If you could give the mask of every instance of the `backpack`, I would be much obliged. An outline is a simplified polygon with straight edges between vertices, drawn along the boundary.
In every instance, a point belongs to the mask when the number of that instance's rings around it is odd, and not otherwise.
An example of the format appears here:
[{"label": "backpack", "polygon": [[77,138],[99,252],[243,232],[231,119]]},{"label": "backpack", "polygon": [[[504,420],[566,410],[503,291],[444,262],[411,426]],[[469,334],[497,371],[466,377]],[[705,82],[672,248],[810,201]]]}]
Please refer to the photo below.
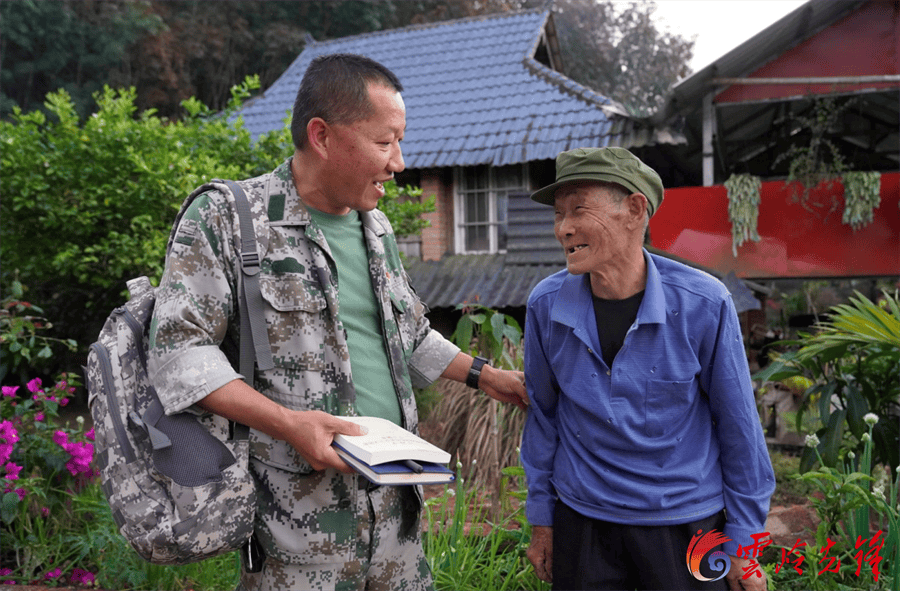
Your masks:
[{"label": "backpack", "polygon": [[[147,373],[149,329],[157,294],[146,276],[127,281],[131,299],[108,316],[97,341],[91,345],[85,370],[90,410],[95,425],[95,465],[99,467],[102,487],[120,532],[143,559],[156,564],[170,565],[191,563],[245,547],[252,535],[256,501],[255,485],[249,470],[249,427],[235,423],[224,426],[222,418],[204,418],[187,410],[167,417]],[[259,259],[249,206],[243,190],[233,181],[214,181],[197,189],[185,201],[175,222],[167,249],[171,249],[177,226],[195,196],[211,189],[232,190],[240,220],[241,243],[240,318],[240,372],[252,386],[254,363],[264,370],[273,367],[258,284]]]}]

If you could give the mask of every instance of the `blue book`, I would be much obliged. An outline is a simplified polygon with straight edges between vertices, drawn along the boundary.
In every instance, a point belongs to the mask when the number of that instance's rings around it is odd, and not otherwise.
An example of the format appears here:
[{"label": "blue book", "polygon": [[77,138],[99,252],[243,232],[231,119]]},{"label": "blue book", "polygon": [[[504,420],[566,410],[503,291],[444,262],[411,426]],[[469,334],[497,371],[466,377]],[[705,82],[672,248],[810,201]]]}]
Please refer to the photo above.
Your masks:
[{"label": "blue book", "polygon": [[381,485],[443,484],[453,482],[456,475],[446,465],[429,462],[408,460],[394,461],[373,465],[369,465],[354,456],[335,442],[334,447],[339,456],[349,465],[372,482]]}]

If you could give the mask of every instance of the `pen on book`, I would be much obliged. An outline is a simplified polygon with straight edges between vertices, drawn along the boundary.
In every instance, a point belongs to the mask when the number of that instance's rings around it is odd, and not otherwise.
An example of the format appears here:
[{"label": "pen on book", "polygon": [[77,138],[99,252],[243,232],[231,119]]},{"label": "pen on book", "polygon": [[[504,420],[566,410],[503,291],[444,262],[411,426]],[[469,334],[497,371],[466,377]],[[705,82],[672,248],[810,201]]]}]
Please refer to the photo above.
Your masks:
[{"label": "pen on book", "polygon": [[410,460],[404,460],[403,463],[414,472],[418,474],[423,472],[423,467],[418,463],[414,461]]}]

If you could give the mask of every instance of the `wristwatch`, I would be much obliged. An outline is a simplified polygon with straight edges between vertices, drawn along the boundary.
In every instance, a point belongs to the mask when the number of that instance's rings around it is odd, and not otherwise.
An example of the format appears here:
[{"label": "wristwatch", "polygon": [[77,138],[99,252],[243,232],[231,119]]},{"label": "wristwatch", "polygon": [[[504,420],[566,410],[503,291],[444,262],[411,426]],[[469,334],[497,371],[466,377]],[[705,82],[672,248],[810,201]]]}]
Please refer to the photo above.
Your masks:
[{"label": "wristwatch", "polygon": [[478,389],[479,380],[483,366],[489,361],[485,357],[475,356],[466,380],[466,385],[471,388]]}]

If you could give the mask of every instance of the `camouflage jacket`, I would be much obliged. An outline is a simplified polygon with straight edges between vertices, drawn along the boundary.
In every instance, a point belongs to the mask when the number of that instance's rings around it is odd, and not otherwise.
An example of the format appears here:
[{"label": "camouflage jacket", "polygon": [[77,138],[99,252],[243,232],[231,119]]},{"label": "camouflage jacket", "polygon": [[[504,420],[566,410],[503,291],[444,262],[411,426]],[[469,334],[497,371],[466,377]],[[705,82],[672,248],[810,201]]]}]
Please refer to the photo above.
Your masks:
[{"label": "camouflage jacket", "polygon": [[[241,183],[250,202],[261,260],[260,285],[275,368],[254,375],[255,388],[269,398],[293,410],[320,410],[336,415],[355,415],[355,396],[345,331],[339,316],[335,265],[327,243],[295,191],[288,160],[271,173]],[[149,362],[150,376],[168,413],[186,409],[216,389],[239,377],[231,363],[237,359],[239,327],[237,295],[239,224],[229,191],[207,186],[188,209],[176,231],[161,282],[151,328]],[[357,532],[352,506],[358,478],[331,470],[316,472],[289,444],[251,429],[251,459],[260,489],[256,529],[267,553],[289,563],[343,562],[342,556],[349,558]],[[391,225],[381,211],[360,213],[375,292],[395,389],[401,405],[404,427],[416,433],[418,424],[413,387],[423,387],[436,380],[460,350],[429,327],[425,307],[413,291],[401,263]]]}]

